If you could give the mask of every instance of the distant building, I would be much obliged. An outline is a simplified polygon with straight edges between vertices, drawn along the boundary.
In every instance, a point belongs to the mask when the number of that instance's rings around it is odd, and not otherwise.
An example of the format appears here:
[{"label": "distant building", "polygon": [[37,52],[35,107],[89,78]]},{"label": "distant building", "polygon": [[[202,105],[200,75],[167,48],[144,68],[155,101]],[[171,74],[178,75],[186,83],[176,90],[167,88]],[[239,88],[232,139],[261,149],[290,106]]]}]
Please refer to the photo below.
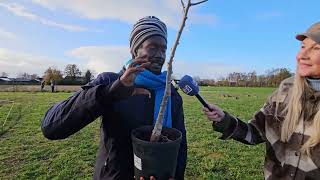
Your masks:
[{"label": "distant building", "polygon": [[4,77],[0,77],[0,85],[38,85],[42,82],[41,81],[39,78],[35,79],[18,78],[12,78]]},{"label": "distant building", "polygon": [[9,85],[7,84],[12,84],[13,81],[12,78],[4,77],[0,77],[0,84]]}]

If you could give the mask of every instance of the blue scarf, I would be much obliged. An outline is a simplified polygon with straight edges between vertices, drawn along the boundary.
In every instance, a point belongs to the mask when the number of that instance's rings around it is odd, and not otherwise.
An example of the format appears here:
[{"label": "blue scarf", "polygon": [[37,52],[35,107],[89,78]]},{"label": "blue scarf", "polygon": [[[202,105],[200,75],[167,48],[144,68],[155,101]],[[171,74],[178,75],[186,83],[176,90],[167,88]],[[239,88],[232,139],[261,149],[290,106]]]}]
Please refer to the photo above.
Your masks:
[{"label": "blue scarf", "polygon": [[[135,82],[135,86],[136,85],[142,86],[155,91],[155,97],[154,112],[154,116],[153,125],[155,124],[160,108],[160,104],[161,104],[165,89],[166,81],[166,71],[163,72],[159,75],[154,74],[148,70],[144,70],[136,76]],[[169,96],[163,119],[163,126],[171,128],[172,127],[171,106],[171,99]]]}]

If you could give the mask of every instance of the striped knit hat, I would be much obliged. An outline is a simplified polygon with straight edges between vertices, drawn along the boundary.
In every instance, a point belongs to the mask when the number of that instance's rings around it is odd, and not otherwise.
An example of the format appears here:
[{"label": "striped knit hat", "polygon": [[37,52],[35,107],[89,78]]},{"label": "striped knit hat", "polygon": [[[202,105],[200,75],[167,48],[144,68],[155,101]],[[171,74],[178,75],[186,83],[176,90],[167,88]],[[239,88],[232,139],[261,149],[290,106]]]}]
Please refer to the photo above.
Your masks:
[{"label": "striped knit hat", "polygon": [[144,41],[152,36],[157,35],[162,36],[167,42],[167,30],[166,26],[161,20],[154,16],[147,16],[137,21],[139,22],[135,23],[137,24],[134,24],[133,29],[130,36],[130,47],[132,56],[135,57],[137,56],[137,51],[140,46]]}]

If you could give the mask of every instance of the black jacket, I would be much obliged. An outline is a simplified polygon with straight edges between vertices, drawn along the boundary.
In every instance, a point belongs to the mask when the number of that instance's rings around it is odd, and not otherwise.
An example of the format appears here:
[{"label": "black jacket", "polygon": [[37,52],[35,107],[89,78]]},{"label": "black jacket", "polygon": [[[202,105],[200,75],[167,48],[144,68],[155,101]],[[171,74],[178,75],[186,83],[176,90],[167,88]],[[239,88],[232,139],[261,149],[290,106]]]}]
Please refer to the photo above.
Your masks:
[{"label": "black jacket", "polygon": [[[119,179],[124,180],[129,179],[133,179],[133,157],[130,133],[135,128],[146,125],[152,125],[153,121],[154,93],[152,92],[152,98],[144,95],[131,96],[134,87],[127,87],[123,86],[119,79],[119,74],[113,73],[102,73],[93,81],[82,87],[82,89],[69,98],[52,106],[45,115],[41,126],[44,136],[49,139],[63,139],[75,133],[102,115],[100,144],[95,167],[94,179]],[[182,103],[182,98],[172,86],[172,92],[171,96],[172,104],[172,126],[181,131],[183,136],[179,152],[175,179],[183,179],[185,170],[187,153],[186,136]]]}]

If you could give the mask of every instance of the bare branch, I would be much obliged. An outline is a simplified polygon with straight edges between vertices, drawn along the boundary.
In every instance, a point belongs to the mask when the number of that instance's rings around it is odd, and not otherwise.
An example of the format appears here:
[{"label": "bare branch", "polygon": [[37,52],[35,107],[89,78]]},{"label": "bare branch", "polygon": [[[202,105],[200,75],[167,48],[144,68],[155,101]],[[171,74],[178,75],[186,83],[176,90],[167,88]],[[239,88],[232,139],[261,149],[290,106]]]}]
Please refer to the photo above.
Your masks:
[{"label": "bare branch", "polygon": [[[157,118],[150,140],[152,142],[157,142],[160,140],[162,128],[163,126],[163,119],[168,99],[171,95],[171,85],[172,77],[171,79],[172,71],[172,64],[177,46],[178,46],[181,35],[183,30],[185,26],[185,22],[186,22],[189,9],[192,5],[191,0],[188,0],[187,5],[184,4],[183,0],[181,0],[181,3],[184,8],[184,14],[181,21],[180,27],[177,34],[174,45],[171,49],[170,57],[167,66],[166,85],[164,95],[162,100]],[[202,3],[207,1],[208,0],[204,0],[196,3],[192,3],[195,5]]]},{"label": "bare branch", "polygon": [[185,10],[185,5],[183,1],[184,0],[181,0],[181,3],[184,10]]},{"label": "bare branch", "polygon": [[190,6],[194,6],[205,2],[209,0],[204,0],[199,2],[193,3],[191,3]]},{"label": "bare branch", "polygon": [[167,65],[166,85],[164,95],[162,100],[156,122],[150,138],[151,143],[152,142],[158,142],[160,139],[162,129],[163,125],[163,120],[164,114],[166,107],[168,99],[171,95],[171,82],[172,68],[172,64],[176,49],[179,43],[179,40],[186,22],[188,11],[191,6],[190,5],[190,1],[192,0],[188,0],[188,2],[186,8],[184,8],[184,14],[181,21],[180,27],[177,34],[175,42],[173,48],[171,48],[170,58],[167,64]]}]

